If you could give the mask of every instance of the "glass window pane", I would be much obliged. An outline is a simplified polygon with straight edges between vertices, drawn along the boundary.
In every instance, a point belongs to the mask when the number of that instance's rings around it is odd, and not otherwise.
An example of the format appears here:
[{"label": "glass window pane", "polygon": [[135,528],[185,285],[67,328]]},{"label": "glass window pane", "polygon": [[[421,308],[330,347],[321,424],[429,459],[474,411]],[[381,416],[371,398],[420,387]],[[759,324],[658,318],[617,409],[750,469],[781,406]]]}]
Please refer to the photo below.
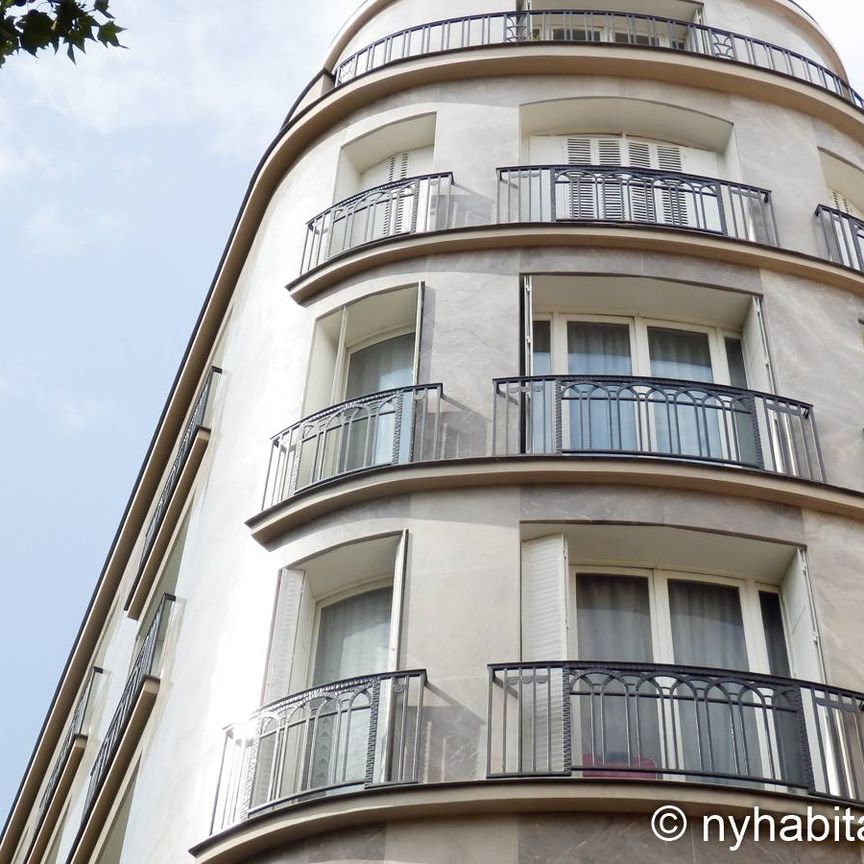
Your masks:
[{"label": "glass window pane", "polygon": [[739,591],[734,587],[709,583],[672,580],[668,584],[675,662],[679,664],[735,670],[749,669]]},{"label": "glass window pane", "polygon": [[769,669],[772,674],[783,677],[790,677],[790,667],[783,622],[779,595],[772,592],[760,592],[760,606],[769,660]]},{"label": "glass window pane", "polygon": [[392,599],[392,586],[355,595],[321,608],[312,686],[324,683],[330,683],[357,676],[386,671]]},{"label": "glass window pane", "polygon": [[551,321],[534,321],[533,326],[533,352],[532,356],[533,374],[539,376],[552,374],[551,349]]},{"label": "glass window pane", "polygon": [[730,382],[732,386],[744,389],[748,387],[745,363],[742,343],[741,339],[726,337],[725,341],[730,377]]},{"label": "glass window pane", "polygon": [[350,355],[346,389],[346,400],[391,389],[411,386],[413,382],[415,335],[411,333],[382,341],[356,351]]},{"label": "glass window pane", "polygon": [[650,662],[653,658],[650,620],[650,605],[647,579],[636,577],[612,576],[597,574],[579,574],[576,580],[578,655],[583,660],[630,662]]},{"label": "glass window pane", "polygon": [[651,374],[656,377],[685,380],[712,382],[713,378],[708,337],[707,334],[681,330],[650,327],[648,333]]},{"label": "glass window pane", "polygon": [[627,325],[595,323],[569,322],[567,328],[568,352],[568,373],[576,375],[632,375],[632,368],[629,329]]}]

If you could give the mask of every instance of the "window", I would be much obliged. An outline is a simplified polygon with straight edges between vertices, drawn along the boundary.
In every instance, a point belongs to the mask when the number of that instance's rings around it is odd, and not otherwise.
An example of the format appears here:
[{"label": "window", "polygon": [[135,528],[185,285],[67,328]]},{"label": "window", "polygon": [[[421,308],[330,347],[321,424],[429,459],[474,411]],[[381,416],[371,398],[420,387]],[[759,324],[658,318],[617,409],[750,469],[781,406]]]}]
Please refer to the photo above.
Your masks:
[{"label": "window", "polygon": [[374,241],[413,232],[419,221],[423,222],[434,209],[430,185],[410,181],[433,173],[435,115],[423,115],[385,126],[346,145],[342,150],[335,191],[332,223],[325,227],[329,234],[327,245],[328,256]]},{"label": "window", "polygon": [[[399,534],[346,544],[285,570],[280,574],[263,697],[267,709],[262,711],[252,795],[252,807],[279,798],[365,782],[370,737],[381,737],[385,751],[389,744],[388,722],[408,705],[386,675],[377,685],[378,715],[373,717],[373,687],[367,679],[398,669],[403,577],[407,535]],[[383,763],[377,770],[389,770]]]},{"label": "window", "polygon": [[[150,631],[156,616],[162,606],[166,594],[173,596],[175,594],[185,547],[191,509],[191,502],[172,544],[161,573],[140,621],[132,663],[134,663]],[[167,615],[165,615],[156,637],[153,658],[161,658],[167,631]]]},{"label": "window", "polygon": [[294,462],[290,479],[293,490],[352,471],[387,464],[400,464],[422,456],[429,442],[420,441],[416,434],[428,410],[437,411],[434,388],[417,388],[423,289],[418,285],[372,295],[329,314],[317,322],[309,366],[310,370],[303,413],[310,421],[293,430],[291,441],[286,444]]},{"label": "window", "polygon": [[390,536],[348,544],[284,570],[280,576],[263,702],[268,703],[308,688],[349,678],[397,670],[403,574],[406,539],[401,535]]},{"label": "window", "polygon": [[682,173],[714,178],[719,176],[717,153],[708,150],[623,135],[598,136],[574,134],[570,135],[534,135],[530,141],[531,160],[536,165],[574,166],[572,170],[555,171],[552,189],[555,220],[594,220],[640,222],[688,227],[723,233],[724,203],[721,189],[717,183],[683,178]]},{"label": "window", "polygon": [[[748,384],[741,334],[714,328],[647,319],[552,314],[549,318],[534,318],[531,365],[534,374],[573,376],[561,392],[563,449],[571,451],[642,451],[647,440],[658,453],[757,463],[755,414],[743,404],[730,404],[710,388],[699,388],[698,383],[729,385],[744,389]],[[535,435],[549,434],[545,404],[534,421]],[[655,383],[639,384],[634,378],[650,377]]]},{"label": "window", "polygon": [[[567,656],[574,659],[570,682],[573,765],[595,777],[611,771],[632,770],[635,776],[684,775],[724,782],[731,778],[768,778],[782,786],[802,783],[797,732],[785,685],[752,682],[751,675],[822,677],[805,562],[800,550],[756,541],[657,526],[590,525],[522,542],[522,660],[543,665]],[[560,698],[551,692],[538,706],[523,704],[533,719],[523,729],[548,765],[560,764],[562,753],[554,731],[561,728]],[[618,562],[642,558],[658,562],[652,567],[625,566]]]}]

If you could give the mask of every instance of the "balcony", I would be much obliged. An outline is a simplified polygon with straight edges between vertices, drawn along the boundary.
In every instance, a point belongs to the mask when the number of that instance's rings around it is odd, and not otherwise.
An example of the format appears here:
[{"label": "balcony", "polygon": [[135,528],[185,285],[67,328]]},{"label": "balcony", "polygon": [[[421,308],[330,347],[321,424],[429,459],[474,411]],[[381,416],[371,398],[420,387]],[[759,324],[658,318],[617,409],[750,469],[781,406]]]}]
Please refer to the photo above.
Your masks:
[{"label": "balcony", "polygon": [[390,390],[350,400],[323,410],[292,425],[273,438],[262,509],[276,505],[305,489],[337,477],[372,468],[437,460],[440,455],[442,384],[431,384]]},{"label": "balcony", "polygon": [[398,180],[363,191],[332,206],[308,222],[301,272],[306,274],[344,252],[385,240],[446,229],[450,227],[453,177],[452,173],[437,173]]},{"label": "balcony", "polygon": [[607,166],[548,165],[498,168],[498,224],[565,223],[596,223],[640,225],[692,231],[776,247],[779,242],[770,191],[714,178],[648,169]]},{"label": "balcony", "polygon": [[523,46],[527,44],[549,44],[582,46],[602,45],[680,52],[743,65],[795,79],[838,97],[859,110],[864,110],[864,99],[843,79],[824,66],[800,54],[762,40],[692,22],[625,12],[591,11],[511,11],[446,19],[405,29],[382,38],[350,56],[334,70],[335,87],[342,86],[364,75],[400,62],[438,54],[494,46]]},{"label": "balcony", "polygon": [[169,541],[209,441],[209,428],[212,398],[218,378],[222,373],[221,369],[212,367],[207,375],[195,401],[194,405],[145,533],[135,582],[126,603],[131,617],[138,617]]},{"label": "balcony", "polygon": [[835,263],[864,273],[864,250],[861,245],[864,241],[864,221],[842,211],[820,204],[815,214],[821,229],[821,233],[828,259]]},{"label": "balcony", "polygon": [[211,833],[218,832],[270,809],[316,797],[383,786],[418,783],[420,779],[421,739],[426,671],[405,671],[371,675],[316,687],[261,708],[249,720],[228,728]]},{"label": "balcony", "polygon": [[[121,764],[133,755],[135,746],[129,747],[129,732],[139,735],[155,699],[155,691],[147,693],[147,681],[158,682],[158,676],[164,642],[172,608],[175,598],[171,595],[165,594],[144,637],[116,709],[106,732],[92,768],[83,810],[82,825],[86,824],[103,790],[109,797],[117,790],[107,788],[121,781],[125,765]],[[125,758],[119,759],[122,750]],[[114,782],[109,784],[109,775]]]},{"label": "balcony", "polygon": [[775,473],[824,483],[825,475],[812,406],[775,395],[711,384],[655,378],[598,375],[506,378],[494,381],[493,447],[495,455],[559,456],[600,455],[672,458],[721,464]]},{"label": "balcony", "polygon": [[558,777],[638,781],[681,781],[788,792],[860,802],[864,796],[862,694],[823,685],[743,672],[648,664],[581,662],[497,665],[489,666],[488,777],[493,778]]}]

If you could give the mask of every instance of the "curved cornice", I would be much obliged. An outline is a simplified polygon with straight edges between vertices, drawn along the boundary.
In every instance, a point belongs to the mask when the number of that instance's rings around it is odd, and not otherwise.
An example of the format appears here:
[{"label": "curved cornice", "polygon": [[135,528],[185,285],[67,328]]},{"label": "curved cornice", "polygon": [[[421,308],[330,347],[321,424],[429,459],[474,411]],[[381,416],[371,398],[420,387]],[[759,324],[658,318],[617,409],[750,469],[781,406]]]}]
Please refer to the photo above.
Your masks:
[{"label": "curved cornice", "polygon": [[696,232],[660,227],[626,225],[557,223],[541,224],[526,224],[481,226],[418,234],[376,242],[343,253],[291,283],[287,288],[298,303],[304,303],[341,282],[368,270],[402,261],[430,256],[477,251],[564,247],[622,249],[658,252],[732,263],[798,277],[864,295],[864,274],[819,258],[792,251]]},{"label": "curved cornice", "polygon": [[[191,848],[197,864],[240,864],[279,847],[345,828],[398,821],[483,815],[492,816],[525,814],[594,812],[635,814],[653,812],[660,802],[673,802],[688,813],[751,814],[756,806],[763,813],[807,815],[808,811],[835,816],[834,802],[779,792],[674,782],[586,780],[550,779],[487,780],[419,785],[412,787],[383,787],[290,806],[244,822]],[[849,807],[854,814],[860,811],[858,807]]]},{"label": "curved cornice", "polygon": [[[395,0],[365,0],[348,19],[337,34],[330,46],[324,62],[325,70],[332,73],[349,43],[366,24],[382,11],[395,2]],[[778,14],[792,18],[815,36],[838,73],[845,76],[846,72],[843,62],[833,45],[814,17],[801,6],[792,0],[754,0]]]},{"label": "curved cornice", "polygon": [[500,486],[605,484],[705,492],[812,510],[864,521],[864,493],[857,491],[770,473],[651,457],[535,457],[515,456],[443,460],[435,462],[375,468],[312,487],[248,520],[254,538],[264,545],[310,521],[349,506],[414,493]]}]

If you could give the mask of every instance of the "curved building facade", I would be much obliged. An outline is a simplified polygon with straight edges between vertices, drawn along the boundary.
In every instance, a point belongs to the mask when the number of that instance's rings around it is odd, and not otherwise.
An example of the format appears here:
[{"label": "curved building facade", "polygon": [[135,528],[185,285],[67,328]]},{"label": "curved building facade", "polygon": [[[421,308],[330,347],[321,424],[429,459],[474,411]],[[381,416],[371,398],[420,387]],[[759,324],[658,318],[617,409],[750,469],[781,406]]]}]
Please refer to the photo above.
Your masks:
[{"label": "curved building facade", "polygon": [[736,854],[716,835],[665,843],[651,835],[651,813],[671,803],[688,815],[807,814],[864,813],[864,639],[858,605],[864,542],[864,100],[848,85],[841,61],[810,15],[788,0],[532,0],[510,10],[482,0],[367,0],[338,36],[320,74],[300,97],[255,173],[1,839],[0,861],[21,864],[149,862],[403,862],[441,864],[641,859],[860,860],[856,845],[745,842]]}]

